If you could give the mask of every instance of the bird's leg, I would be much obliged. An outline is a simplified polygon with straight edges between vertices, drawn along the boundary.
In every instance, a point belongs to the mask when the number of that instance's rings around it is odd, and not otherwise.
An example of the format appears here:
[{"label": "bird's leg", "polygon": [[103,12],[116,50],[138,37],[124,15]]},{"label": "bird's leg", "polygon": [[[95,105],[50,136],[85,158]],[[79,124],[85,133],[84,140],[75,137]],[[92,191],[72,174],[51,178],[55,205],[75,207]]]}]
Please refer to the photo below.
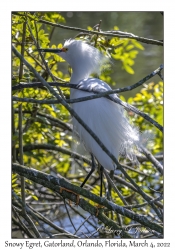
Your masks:
[{"label": "bird's leg", "polygon": [[[96,166],[95,163],[94,157],[91,153],[92,162],[92,166],[90,171],[83,182],[80,187],[83,187],[84,185],[87,181],[94,171]],[[76,205],[80,204],[79,203],[79,194],[76,193],[68,189],[62,187],[60,190],[61,193],[64,189],[66,191],[74,194],[77,195]],[[70,206],[70,201],[69,204]]]},{"label": "bird's leg", "polygon": [[96,167],[94,157],[91,153],[92,164],[90,172],[88,174],[83,182],[80,187],[83,187],[84,185],[87,181],[94,171]]},{"label": "bird's leg", "polygon": [[[94,171],[96,167],[95,160],[94,161],[94,157],[91,153],[92,165],[91,169],[90,171],[83,182],[80,187],[83,187],[84,185],[87,181]],[[100,187],[100,197],[102,197],[102,186],[103,182],[102,184],[103,176],[103,166],[101,166],[100,169],[100,178],[101,182]],[[99,204],[97,206],[96,216],[98,216],[99,212],[99,208],[102,208],[105,207]]]},{"label": "bird's leg", "polygon": [[[100,197],[102,197],[102,193],[103,181],[103,171],[104,169],[102,165],[100,167]],[[102,205],[98,204],[97,207],[96,215],[97,217],[99,213],[99,209],[105,207]]]},{"label": "bird's leg", "polygon": [[[108,188],[107,199],[110,200],[111,200],[111,193],[112,187],[110,182],[109,181],[108,179]],[[114,176],[114,170],[111,170],[109,174],[109,176],[113,182]]]},{"label": "bird's leg", "polygon": [[102,165],[100,167],[100,182],[101,180],[100,187],[100,197],[102,197],[102,193],[103,181],[103,169],[104,169]]}]

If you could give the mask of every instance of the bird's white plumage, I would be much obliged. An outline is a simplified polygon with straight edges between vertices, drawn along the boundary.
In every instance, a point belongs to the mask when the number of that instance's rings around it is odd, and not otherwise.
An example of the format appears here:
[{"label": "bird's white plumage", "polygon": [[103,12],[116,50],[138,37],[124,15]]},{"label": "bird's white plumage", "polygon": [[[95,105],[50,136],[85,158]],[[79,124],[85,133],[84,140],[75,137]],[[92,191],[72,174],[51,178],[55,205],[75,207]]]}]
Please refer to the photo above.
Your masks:
[{"label": "bird's white plumage", "polygon": [[[118,158],[120,152],[128,151],[126,153],[130,156],[130,149],[133,144],[139,145],[140,141],[139,131],[131,125],[124,113],[124,109],[119,105],[106,98],[99,98],[93,100],[85,101],[72,104],[73,108],[81,118],[98,137],[112,154]],[[69,40],[65,42],[64,47],[68,49],[66,52],[61,52],[59,55],[67,61],[73,69],[73,73],[71,79],[71,83],[78,85],[80,89],[71,89],[71,99],[88,96],[94,94],[79,90],[82,88],[91,91],[98,91],[98,92],[110,90],[110,86],[106,83],[98,79],[88,77],[93,73],[100,73],[101,67],[108,60],[97,49],[81,41],[73,40]],[[111,170],[115,169],[115,166],[110,158],[90,135],[79,123],[74,117],[73,120],[73,125],[75,130],[77,131],[87,150],[94,155],[101,165],[105,168]]]}]

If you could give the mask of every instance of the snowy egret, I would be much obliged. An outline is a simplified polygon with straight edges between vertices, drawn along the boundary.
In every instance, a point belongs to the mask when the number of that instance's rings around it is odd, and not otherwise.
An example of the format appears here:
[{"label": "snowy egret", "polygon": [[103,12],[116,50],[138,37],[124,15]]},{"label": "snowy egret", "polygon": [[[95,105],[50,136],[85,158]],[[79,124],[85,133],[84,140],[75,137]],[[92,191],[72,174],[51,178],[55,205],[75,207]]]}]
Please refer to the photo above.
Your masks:
[{"label": "snowy egret", "polygon": [[[73,109],[97,136],[112,154],[118,159],[120,153],[125,153],[126,156],[130,158],[134,157],[132,150],[132,146],[136,144],[137,148],[141,142],[141,137],[137,128],[132,126],[125,114],[123,107],[106,98],[102,97],[97,99],[80,102],[72,104]],[[111,90],[110,86],[100,79],[89,77],[93,73],[100,73],[101,68],[108,60],[99,50],[88,44],[80,40],[74,40],[70,39],[66,41],[61,49],[41,49],[42,52],[50,52],[58,54],[69,63],[72,68],[72,74],[70,83],[77,85],[79,89],[71,89],[71,93],[70,97],[71,99],[89,96],[93,94],[93,92],[101,92]],[[92,157],[92,169],[84,181],[81,186],[82,187],[94,170],[94,162],[93,155],[97,160],[101,166],[109,170],[115,170],[116,167],[112,160],[77,120],[73,116],[73,123],[74,129],[78,134],[85,147]],[[116,94],[112,94],[111,96],[118,98]],[[87,89],[89,92],[82,91],[81,89]]]}]

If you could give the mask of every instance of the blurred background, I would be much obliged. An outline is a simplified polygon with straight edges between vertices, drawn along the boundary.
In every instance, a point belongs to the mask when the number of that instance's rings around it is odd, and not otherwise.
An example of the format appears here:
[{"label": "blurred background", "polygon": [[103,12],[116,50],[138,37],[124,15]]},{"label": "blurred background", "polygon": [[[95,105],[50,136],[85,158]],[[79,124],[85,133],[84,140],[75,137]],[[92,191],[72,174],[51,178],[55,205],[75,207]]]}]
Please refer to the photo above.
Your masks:
[{"label": "blurred background", "polygon": [[[163,15],[159,12],[96,12],[59,12],[64,17],[66,21],[65,25],[67,26],[76,27],[80,28],[87,29],[88,26],[92,27],[99,23],[102,19],[101,28],[102,31],[108,31],[112,30],[114,26],[118,26],[119,30],[124,32],[128,32],[138,36],[156,40],[163,40]],[[135,63],[132,67],[136,73],[132,75],[121,69],[121,62],[115,61],[112,67],[113,72],[112,74],[112,78],[116,83],[115,88],[118,88],[131,85],[137,82],[144,77],[149,74],[154,70],[158,68],[163,62],[163,46],[151,45],[152,44],[140,43],[144,46],[145,50],[140,50],[135,60]],[[57,32],[58,27],[54,32],[51,43],[52,44],[64,43],[65,39],[73,38],[80,32],[66,29],[61,29],[61,32]],[[138,88],[133,91],[122,93],[127,99],[129,96],[133,96],[138,92]],[[159,76],[154,76],[154,83],[160,80]]]}]

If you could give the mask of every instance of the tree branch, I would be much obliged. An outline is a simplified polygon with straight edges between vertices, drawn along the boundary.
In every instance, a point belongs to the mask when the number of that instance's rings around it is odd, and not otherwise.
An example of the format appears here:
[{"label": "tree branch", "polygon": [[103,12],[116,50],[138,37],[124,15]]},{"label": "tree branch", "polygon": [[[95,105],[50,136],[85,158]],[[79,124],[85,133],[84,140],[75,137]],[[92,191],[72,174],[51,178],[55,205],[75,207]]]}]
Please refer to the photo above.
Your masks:
[{"label": "tree branch", "polygon": [[[97,196],[84,189],[74,185],[68,182],[63,178],[57,178],[51,175],[46,174],[31,168],[27,168],[18,164],[13,163],[12,166],[12,170],[16,173],[25,177],[50,189],[54,191],[59,193],[63,198],[67,198],[76,203],[77,197],[75,193],[83,196],[109,209],[129,218],[138,222],[147,227],[160,233],[162,233],[164,229],[160,225],[150,221],[144,216],[135,213],[123,207],[117,205],[103,198]],[[116,223],[109,219],[104,215],[100,208],[100,210],[97,216],[99,219],[110,227],[117,230],[123,230]],[[80,197],[79,204],[80,207],[94,215],[96,215],[96,208]],[[68,192],[65,190],[62,191],[61,188],[65,188],[72,191],[73,193]],[[130,236],[125,232],[123,232],[125,237]]]},{"label": "tree branch", "polygon": [[[51,150],[61,152],[61,153],[69,155],[75,159],[82,160],[91,166],[92,164],[91,160],[90,160],[86,157],[81,155],[66,148],[57,146],[58,145],[48,144],[28,144],[23,147],[23,151],[25,152],[33,150],[40,149]],[[122,164],[122,166],[124,169],[128,169],[132,171],[148,177],[149,175],[144,173],[140,171],[130,167]],[[16,148],[16,151],[18,155],[19,149],[20,148]]]},{"label": "tree branch", "polygon": [[[54,76],[50,70],[45,60],[43,55],[39,49],[38,51],[40,56],[44,64],[49,75],[51,76],[53,82],[54,80],[55,82],[55,78]],[[38,40],[36,40],[33,34],[32,29],[31,29],[29,24],[27,23],[29,30],[35,45],[37,48],[38,50],[39,48]],[[62,92],[58,86],[57,90],[58,89],[60,95],[64,100],[64,96],[63,96]],[[37,36],[38,35],[36,23],[34,21],[36,32]]]},{"label": "tree branch", "polygon": [[[60,147],[56,145],[48,144],[28,144],[23,147],[23,150],[24,152],[32,150],[41,149],[52,150],[60,152],[64,154],[70,155],[71,156],[75,159],[79,159],[82,160],[88,164],[91,165],[91,161],[86,157],[79,154],[63,147]],[[17,155],[19,151],[19,150],[17,147]]]},{"label": "tree branch", "polygon": [[[163,68],[163,64],[161,64],[158,68],[148,75],[146,76],[142,79],[136,83],[132,85],[122,88],[116,89],[109,91],[108,90],[109,94],[121,93],[122,92],[130,91],[142,85],[147,81],[153,77],[157,74],[159,74]],[[21,83],[14,86],[12,86],[12,90],[19,90],[25,88],[45,88],[41,82],[35,82],[29,83],[21,82]],[[52,86],[66,87],[78,89],[77,84],[64,83],[54,82],[48,82],[49,85]]]},{"label": "tree branch", "polygon": [[145,148],[141,146],[141,148],[146,157],[152,162],[159,172],[163,175],[163,167],[159,161]]},{"label": "tree branch", "polygon": [[[65,148],[57,146],[58,145],[46,144],[27,144],[29,145],[25,145],[23,149],[24,152],[32,150],[41,149],[52,150],[64,153],[65,154],[69,155],[75,159],[82,160],[87,163],[87,164],[92,165],[91,161],[87,158],[77,153]],[[116,175],[114,175],[114,179],[119,183],[120,183],[125,186],[126,186],[134,191],[138,193],[138,190],[130,183],[126,181],[122,178]],[[162,203],[158,202],[154,202],[161,208],[163,208],[163,207]],[[128,166],[126,166],[122,164],[122,166],[125,170],[126,167],[128,170]],[[150,199],[150,201],[153,200],[153,197],[152,197],[148,195],[148,196]],[[138,172],[138,171],[134,169],[129,169],[136,172]],[[143,173],[139,171],[140,174],[145,174]],[[17,147],[17,154],[19,149]]]},{"label": "tree branch", "polygon": [[[37,110],[36,115],[39,116],[46,118],[50,123],[51,121],[51,125],[54,124],[54,126],[57,126],[63,129],[67,130],[71,132],[73,132],[73,128],[71,124],[64,122],[63,121],[48,114],[42,113],[38,111]],[[24,110],[23,113],[26,114],[26,113],[28,114],[32,114],[32,112],[28,110]],[[17,112],[17,110],[14,111]],[[75,134],[75,131],[74,132]]]},{"label": "tree branch", "polygon": [[[139,110],[133,106],[123,101],[118,98],[113,97],[109,96],[109,91],[106,91],[101,93],[85,97],[74,99],[66,99],[64,100],[68,103],[75,103],[89,100],[105,97],[118,104],[122,106],[128,110],[130,110],[142,117],[146,120],[148,121],[156,127],[162,132],[163,132],[163,127],[157,122],[150,117],[150,116],[143,112]],[[21,98],[13,96],[12,99],[13,101],[24,102],[40,104],[56,104],[60,103],[59,101],[55,100],[48,100],[42,99],[44,100],[38,100],[31,98]],[[97,91],[93,91],[93,93],[97,93]],[[83,90],[82,88],[81,90]],[[90,92],[89,90],[88,92]]]},{"label": "tree branch", "polygon": [[156,45],[160,45],[163,46],[163,41],[162,41],[151,39],[146,38],[137,36],[131,33],[124,32],[120,31],[108,31],[104,32],[100,31],[101,32],[96,31],[88,30],[76,27],[72,27],[59,24],[54,23],[47,21],[39,19],[40,20],[35,20],[37,21],[41,23],[42,23],[56,27],[63,28],[63,29],[67,29],[75,31],[85,32],[87,34],[91,34],[102,35],[114,37],[125,38],[135,39],[136,40],[144,43]]},{"label": "tree branch", "polygon": [[[163,69],[163,65],[160,65],[160,67],[152,72],[152,73],[148,75],[138,82],[130,86],[123,88],[113,90],[105,91],[100,93],[96,91],[91,91],[96,94],[94,95],[93,95],[81,98],[73,99],[69,100],[71,99],[66,100],[67,103],[72,103],[85,101],[103,97],[105,97],[109,99],[130,110],[139,115],[148,121],[156,127],[162,132],[163,132],[163,127],[149,116],[143,112],[139,110],[133,106],[127,103],[122,101],[118,98],[116,98],[109,96],[110,94],[121,93],[119,92],[129,91],[143,84],[143,83],[157,74]],[[39,100],[27,98],[23,98],[13,97],[13,101],[17,101],[34,103],[41,104],[56,104],[59,103],[55,100]],[[52,83],[47,83],[51,86],[57,86],[69,87],[77,89],[79,89],[79,86],[75,86],[74,84],[70,84]],[[33,83],[31,84],[26,84],[20,85],[22,84],[17,85],[17,87],[13,89],[13,86],[12,89],[14,90],[21,89],[26,87],[34,87]],[[35,83],[35,86],[43,86],[43,84],[41,83]],[[92,92],[89,90],[81,88],[82,91]]]}]

